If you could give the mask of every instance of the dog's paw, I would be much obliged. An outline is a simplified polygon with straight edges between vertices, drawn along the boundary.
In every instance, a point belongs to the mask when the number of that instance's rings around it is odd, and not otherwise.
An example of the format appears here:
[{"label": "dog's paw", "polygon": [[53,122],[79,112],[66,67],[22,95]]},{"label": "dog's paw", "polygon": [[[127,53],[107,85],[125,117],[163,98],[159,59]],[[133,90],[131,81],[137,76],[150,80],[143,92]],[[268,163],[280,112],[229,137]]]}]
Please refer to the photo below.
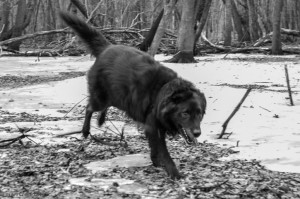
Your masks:
[{"label": "dog's paw", "polygon": [[163,165],[162,161],[157,157],[151,157],[151,158],[153,165],[153,166],[158,167],[162,167]]},{"label": "dog's paw", "polygon": [[85,139],[91,134],[89,133],[91,132],[87,131],[82,130],[82,134]]},{"label": "dog's paw", "polygon": [[171,179],[175,180],[178,179],[183,178],[183,175],[179,173],[179,172],[176,168],[174,169],[170,170],[172,171],[167,171]]},{"label": "dog's paw", "polygon": [[171,178],[171,179],[175,180],[173,179],[179,179],[183,177],[183,176],[184,175],[180,174],[175,165],[171,164],[167,165],[166,166],[166,170],[168,174]]}]

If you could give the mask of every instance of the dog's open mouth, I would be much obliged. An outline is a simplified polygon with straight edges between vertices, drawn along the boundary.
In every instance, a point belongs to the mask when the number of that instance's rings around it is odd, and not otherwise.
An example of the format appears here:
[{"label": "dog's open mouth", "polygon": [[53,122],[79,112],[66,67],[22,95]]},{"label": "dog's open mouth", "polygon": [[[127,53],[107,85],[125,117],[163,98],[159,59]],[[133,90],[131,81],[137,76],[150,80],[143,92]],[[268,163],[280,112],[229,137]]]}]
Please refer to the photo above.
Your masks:
[{"label": "dog's open mouth", "polygon": [[193,134],[192,130],[183,128],[182,127],[179,131],[181,135],[185,140],[187,144],[192,145],[197,145],[198,143],[197,139],[196,138]]}]

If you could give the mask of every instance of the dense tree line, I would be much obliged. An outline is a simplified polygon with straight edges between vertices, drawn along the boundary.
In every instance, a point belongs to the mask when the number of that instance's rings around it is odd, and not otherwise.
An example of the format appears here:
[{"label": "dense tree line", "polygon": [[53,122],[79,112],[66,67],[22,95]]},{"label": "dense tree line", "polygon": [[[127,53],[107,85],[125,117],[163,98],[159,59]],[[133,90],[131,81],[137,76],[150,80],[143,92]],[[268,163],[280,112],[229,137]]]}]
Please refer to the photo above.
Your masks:
[{"label": "dense tree line", "polygon": [[[146,51],[153,55],[157,52],[158,47],[161,43],[162,35],[167,31],[173,35],[177,36],[176,48],[179,53],[179,59],[174,59],[171,61],[178,62],[193,61],[192,55],[195,53],[195,46],[199,41],[201,34],[210,41],[214,43],[220,43],[226,46],[230,46],[253,43],[272,32],[273,43],[278,42],[274,49],[274,54],[276,48],[281,48],[280,41],[280,28],[295,30],[299,30],[300,26],[300,2],[296,0],[221,0],[191,0],[187,1],[181,0],[0,0],[0,42],[23,35],[43,31],[60,29],[65,28],[58,16],[59,10],[67,10],[75,14],[83,17],[95,26],[114,29],[121,28],[130,28],[133,30],[138,30],[146,38],[140,48]],[[18,50],[22,41],[16,41],[8,44],[9,48],[14,50]],[[55,35],[48,35],[46,40],[50,42],[55,39]],[[281,53],[280,49],[276,54]],[[182,59],[182,56],[188,59]]]}]

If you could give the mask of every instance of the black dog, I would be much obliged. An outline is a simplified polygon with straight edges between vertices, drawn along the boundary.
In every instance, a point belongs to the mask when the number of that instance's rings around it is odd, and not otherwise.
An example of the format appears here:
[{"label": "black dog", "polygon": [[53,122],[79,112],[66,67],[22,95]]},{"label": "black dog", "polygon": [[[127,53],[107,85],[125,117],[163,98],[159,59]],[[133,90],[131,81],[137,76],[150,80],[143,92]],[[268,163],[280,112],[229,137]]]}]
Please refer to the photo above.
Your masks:
[{"label": "black dog", "polygon": [[60,13],[61,18],[76,32],[87,45],[96,59],[94,64],[88,73],[89,102],[87,107],[85,119],[82,131],[85,138],[90,134],[90,122],[93,112],[100,112],[98,122],[100,126],[104,123],[107,108],[113,106],[124,111],[133,119],[145,125],[145,132],[148,139],[151,150],[151,160],[155,166],[165,166],[167,173],[173,178],[179,178],[180,175],[173,161],[170,156],[166,146],[165,138],[166,132],[173,135],[181,134],[189,144],[197,144],[196,138],[201,134],[200,123],[206,110],[206,100],[204,94],[199,91],[192,83],[181,78],[172,70],[163,66],[149,55],[134,48],[121,45],[113,45],[105,39],[103,35],[78,18],[67,13]]}]

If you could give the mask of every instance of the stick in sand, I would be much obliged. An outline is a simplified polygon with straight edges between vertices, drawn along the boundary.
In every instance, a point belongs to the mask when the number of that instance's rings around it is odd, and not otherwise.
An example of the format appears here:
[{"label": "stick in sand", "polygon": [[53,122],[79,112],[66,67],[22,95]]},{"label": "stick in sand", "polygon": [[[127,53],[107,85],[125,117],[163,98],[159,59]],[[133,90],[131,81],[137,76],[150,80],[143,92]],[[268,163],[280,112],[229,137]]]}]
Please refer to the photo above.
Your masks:
[{"label": "stick in sand", "polygon": [[221,133],[218,138],[219,139],[221,139],[225,133],[227,126],[229,122],[235,114],[239,109],[247,97],[250,92],[252,88],[250,86],[250,89],[249,87],[243,97],[239,103],[235,108],[233,111],[227,119],[223,124],[223,126],[222,124],[223,129]]},{"label": "stick in sand", "polygon": [[292,106],[294,106],[292,95],[290,84],[289,76],[288,71],[287,65],[285,65],[285,73],[286,79],[288,90],[290,102],[291,107]]}]

